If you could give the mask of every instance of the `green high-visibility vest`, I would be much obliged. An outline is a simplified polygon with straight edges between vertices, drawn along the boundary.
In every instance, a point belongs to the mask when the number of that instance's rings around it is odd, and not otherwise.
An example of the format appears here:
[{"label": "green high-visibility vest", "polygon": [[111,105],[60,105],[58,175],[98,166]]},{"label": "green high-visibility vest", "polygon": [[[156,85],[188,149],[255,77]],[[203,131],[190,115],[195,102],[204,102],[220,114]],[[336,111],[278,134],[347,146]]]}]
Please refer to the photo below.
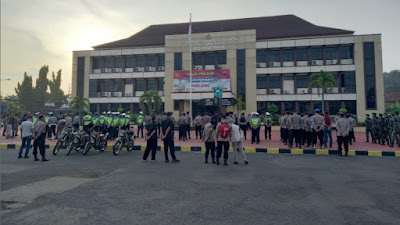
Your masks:
[{"label": "green high-visibility vest", "polygon": [[48,123],[49,119],[49,117],[47,115],[45,118],[45,122]]},{"label": "green high-visibility vest", "polygon": [[145,118],[141,115],[140,114],[137,118],[137,122],[140,124],[141,123],[143,123],[143,118]]},{"label": "green high-visibility vest", "polygon": [[92,121],[91,122],[92,117],[89,115],[85,115],[83,118],[84,124],[85,126],[89,125]]},{"label": "green high-visibility vest", "polygon": [[113,117],[109,116],[105,118],[107,119],[106,120],[108,125],[112,125],[112,123]]},{"label": "green high-visibility vest", "polygon": [[266,117],[265,120],[266,121],[266,125],[270,125],[271,124],[272,118],[268,117]]},{"label": "green high-visibility vest", "polygon": [[103,125],[105,121],[105,117],[104,116],[100,116],[98,120],[99,120],[99,124],[102,125]]},{"label": "green high-visibility vest", "polygon": [[130,122],[130,118],[131,120],[130,115],[126,115],[125,125],[128,126]]},{"label": "green high-visibility vest", "polygon": [[251,122],[253,127],[256,127],[258,125],[259,119],[260,118],[251,118]]},{"label": "green high-visibility vest", "polygon": [[113,120],[113,124],[112,122],[113,126],[117,126],[117,125],[119,121],[119,117],[114,117]]},{"label": "green high-visibility vest", "polygon": [[100,117],[97,116],[93,117],[93,124],[96,125],[97,125],[97,123],[99,118]]},{"label": "green high-visibility vest", "polygon": [[125,122],[126,118],[124,117],[120,117],[119,120],[121,126],[124,126],[125,124]]},{"label": "green high-visibility vest", "polygon": [[36,124],[38,120],[38,117],[33,117],[33,123]]}]

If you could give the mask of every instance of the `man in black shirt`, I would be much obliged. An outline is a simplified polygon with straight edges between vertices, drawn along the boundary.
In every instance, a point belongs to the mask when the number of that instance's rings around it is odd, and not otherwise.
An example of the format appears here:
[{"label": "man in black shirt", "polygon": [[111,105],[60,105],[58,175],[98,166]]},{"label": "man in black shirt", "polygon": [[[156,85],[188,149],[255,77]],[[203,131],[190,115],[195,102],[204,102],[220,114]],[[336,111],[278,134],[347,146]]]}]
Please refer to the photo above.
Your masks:
[{"label": "man in black shirt", "polygon": [[173,135],[174,125],[171,118],[172,117],[172,113],[170,112],[167,113],[167,118],[161,122],[161,138],[163,139],[164,143],[165,162],[167,163],[169,162],[168,155],[168,147],[170,151],[171,152],[172,162],[178,162],[181,160],[177,160],[175,154],[174,148],[174,144]]},{"label": "man in black shirt", "polygon": [[156,116],[153,116],[152,118],[152,122],[148,124],[146,124],[147,133],[146,138],[147,144],[146,149],[143,156],[143,160],[147,160],[148,154],[149,156],[150,150],[152,153],[152,161],[156,160],[155,159],[157,147],[157,134],[158,124],[158,120]]}]

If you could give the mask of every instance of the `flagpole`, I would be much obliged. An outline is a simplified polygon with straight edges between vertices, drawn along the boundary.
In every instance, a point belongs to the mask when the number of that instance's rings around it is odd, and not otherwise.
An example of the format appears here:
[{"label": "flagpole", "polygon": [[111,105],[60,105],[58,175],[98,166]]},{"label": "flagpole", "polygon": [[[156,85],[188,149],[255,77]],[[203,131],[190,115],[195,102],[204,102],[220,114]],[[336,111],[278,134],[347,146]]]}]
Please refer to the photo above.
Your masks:
[{"label": "flagpole", "polygon": [[189,73],[190,77],[190,116],[193,117],[192,114],[192,67],[193,69],[192,62],[192,48],[191,31],[191,12],[190,14],[190,25],[189,36],[190,52],[190,75]]}]

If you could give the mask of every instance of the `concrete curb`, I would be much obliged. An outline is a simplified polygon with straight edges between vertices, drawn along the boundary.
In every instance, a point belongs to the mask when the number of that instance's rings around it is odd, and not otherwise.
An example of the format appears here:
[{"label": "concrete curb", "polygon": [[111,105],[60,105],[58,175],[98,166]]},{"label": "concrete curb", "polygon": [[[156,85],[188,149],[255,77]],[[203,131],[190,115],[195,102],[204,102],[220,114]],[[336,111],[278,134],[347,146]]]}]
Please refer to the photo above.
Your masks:
[{"label": "concrete curb", "polygon": [[[272,154],[285,154],[300,155],[304,154],[319,155],[338,155],[339,150],[319,149],[314,150],[312,149],[297,149],[275,148],[245,148],[245,153],[253,153],[260,152]],[[375,156],[380,157],[385,156],[400,157],[400,151],[390,151],[368,150],[349,150],[349,156]],[[188,152],[205,152],[205,146],[175,146],[175,151]],[[4,150],[11,149],[18,149],[22,146],[18,144],[1,144],[0,149]],[[134,150],[139,151],[143,151],[147,148],[145,145],[135,145]],[[156,151],[164,151],[164,146],[158,146]],[[53,149],[55,145],[45,145],[46,149]],[[112,146],[107,146],[107,150],[112,150]],[[230,147],[228,152],[233,152],[232,146]]]}]

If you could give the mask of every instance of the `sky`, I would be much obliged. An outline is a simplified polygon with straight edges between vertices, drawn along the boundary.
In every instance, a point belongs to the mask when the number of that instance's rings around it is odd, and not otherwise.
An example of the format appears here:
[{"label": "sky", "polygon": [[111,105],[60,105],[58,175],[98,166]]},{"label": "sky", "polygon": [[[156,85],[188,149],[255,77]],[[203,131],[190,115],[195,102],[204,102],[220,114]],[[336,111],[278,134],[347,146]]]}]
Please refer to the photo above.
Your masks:
[{"label": "sky", "polygon": [[293,14],[317,25],[352,30],[357,34],[382,34],[383,58],[383,68],[384,72],[400,68],[398,53],[400,49],[400,29],[398,29],[400,20],[400,0],[394,0],[336,0],[332,1],[312,0],[217,0],[190,1],[186,0],[148,0],[142,1],[129,0],[1,0],[1,94],[4,96],[16,94],[14,90],[18,82],[22,82],[24,71],[36,79],[41,66],[48,64],[50,71],[62,70],[62,89],[68,94],[72,73],[72,50],[90,50],[92,46],[129,37],[150,25],[155,24],[188,22],[190,13],[192,13],[192,21],[202,21],[279,15]]}]

